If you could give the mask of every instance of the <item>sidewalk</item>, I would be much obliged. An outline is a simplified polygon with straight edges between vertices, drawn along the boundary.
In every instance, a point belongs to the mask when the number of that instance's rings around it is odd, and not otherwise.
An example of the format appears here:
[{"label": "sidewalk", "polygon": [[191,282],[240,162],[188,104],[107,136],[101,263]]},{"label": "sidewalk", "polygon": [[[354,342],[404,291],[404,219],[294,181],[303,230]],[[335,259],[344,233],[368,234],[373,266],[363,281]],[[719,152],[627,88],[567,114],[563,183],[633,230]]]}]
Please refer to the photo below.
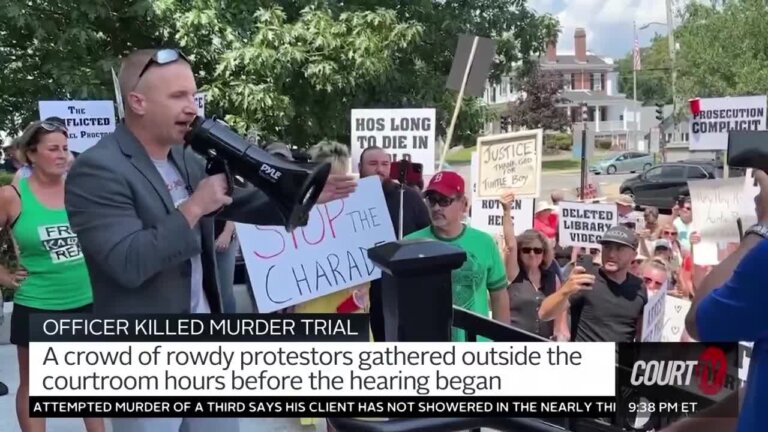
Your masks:
[{"label": "sidewalk", "polygon": [[[10,393],[4,396],[0,396],[0,432],[20,432],[17,421],[15,409],[15,396],[19,381],[15,346],[8,344],[0,344],[0,380],[9,387]],[[306,426],[300,426],[299,419],[281,418],[245,418],[240,421],[240,432],[326,432],[325,423],[322,419],[316,427]],[[85,428],[81,419],[67,419],[49,419],[47,423],[47,430],[55,432],[83,432]],[[251,304],[245,285],[235,285],[235,291],[238,307],[244,309]],[[0,327],[0,332],[7,332],[10,316],[6,313],[4,326]],[[107,432],[111,432],[111,425],[107,421]],[[228,432],[226,431],[210,431],[214,432]],[[246,310],[239,310],[240,313]]]}]

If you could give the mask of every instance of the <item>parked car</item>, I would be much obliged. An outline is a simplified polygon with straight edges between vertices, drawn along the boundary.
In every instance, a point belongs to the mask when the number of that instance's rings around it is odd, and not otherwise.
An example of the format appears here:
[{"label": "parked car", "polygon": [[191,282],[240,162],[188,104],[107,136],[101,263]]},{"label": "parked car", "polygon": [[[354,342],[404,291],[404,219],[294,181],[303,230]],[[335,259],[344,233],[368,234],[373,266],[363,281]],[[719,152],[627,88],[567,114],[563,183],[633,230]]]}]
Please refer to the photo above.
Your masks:
[{"label": "parked car", "polygon": [[[688,180],[715,179],[723,177],[723,167],[722,162],[707,160],[692,159],[676,162],[664,163],[653,166],[641,174],[626,180],[620,185],[620,193],[633,196],[636,204],[640,206],[652,206],[665,210],[672,209],[678,196],[689,196]],[[744,169],[730,168],[728,177],[743,177],[745,173]]]},{"label": "parked car", "polygon": [[602,174],[629,173],[642,172],[651,167],[655,163],[653,155],[647,153],[635,152],[623,152],[615,154],[593,164],[589,167],[589,171],[596,174]]}]

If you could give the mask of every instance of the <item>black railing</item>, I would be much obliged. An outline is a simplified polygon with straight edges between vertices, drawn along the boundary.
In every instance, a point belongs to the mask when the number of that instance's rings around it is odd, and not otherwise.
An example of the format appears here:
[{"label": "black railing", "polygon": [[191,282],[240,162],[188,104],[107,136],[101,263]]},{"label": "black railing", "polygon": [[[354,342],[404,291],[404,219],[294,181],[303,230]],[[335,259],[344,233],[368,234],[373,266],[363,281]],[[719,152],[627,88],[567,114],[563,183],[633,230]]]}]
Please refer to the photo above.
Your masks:
[{"label": "black railing", "polygon": [[481,337],[498,342],[549,342],[549,340],[535,334],[523,330],[488,318],[470,311],[454,306],[453,309],[453,327],[463,330],[466,336],[466,341],[471,342],[477,342],[477,337]]}]

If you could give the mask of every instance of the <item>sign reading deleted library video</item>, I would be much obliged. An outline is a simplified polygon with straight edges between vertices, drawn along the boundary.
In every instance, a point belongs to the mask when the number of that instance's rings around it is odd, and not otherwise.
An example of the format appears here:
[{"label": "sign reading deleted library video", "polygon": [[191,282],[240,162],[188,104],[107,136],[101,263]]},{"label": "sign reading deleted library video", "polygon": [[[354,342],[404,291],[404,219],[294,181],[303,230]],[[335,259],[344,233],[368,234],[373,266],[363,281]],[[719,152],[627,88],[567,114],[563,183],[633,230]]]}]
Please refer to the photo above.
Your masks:
[{"label": "sign reading deleted library video", "polygon": [[560,242],[562,246],[571,246],[599,248],[602,236],[610,227],[617,225],[618,217],[616,204],[600,204],[569,202],[560,202],[561,213],[559,221]]}]

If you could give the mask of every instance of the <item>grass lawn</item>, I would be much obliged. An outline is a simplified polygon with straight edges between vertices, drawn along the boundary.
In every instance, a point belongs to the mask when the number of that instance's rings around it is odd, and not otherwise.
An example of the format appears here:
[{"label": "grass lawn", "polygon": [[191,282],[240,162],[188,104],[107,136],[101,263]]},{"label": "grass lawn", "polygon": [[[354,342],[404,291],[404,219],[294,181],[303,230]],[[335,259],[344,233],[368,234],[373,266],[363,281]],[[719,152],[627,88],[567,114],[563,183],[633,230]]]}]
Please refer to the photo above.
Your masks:
[{"label": "grass lawn", "polygon": [[564,159],[562,160],[551,160],[542,162],[542,169],[545,171],[556,171],[580,169],[580,160],[568,159]]},{"label": "grass lawn", "polygon": [[[544,160],[542,163],[543,170],[548,171],[568,170],[579,169],[580,165],[580,160],[572,159],[558,159],[554,160]],[[471,162],[471,154],[475,151],[475,147],[463,148],[447,155],[446,160],[447,163],[460,164],[466,164]]]}]

